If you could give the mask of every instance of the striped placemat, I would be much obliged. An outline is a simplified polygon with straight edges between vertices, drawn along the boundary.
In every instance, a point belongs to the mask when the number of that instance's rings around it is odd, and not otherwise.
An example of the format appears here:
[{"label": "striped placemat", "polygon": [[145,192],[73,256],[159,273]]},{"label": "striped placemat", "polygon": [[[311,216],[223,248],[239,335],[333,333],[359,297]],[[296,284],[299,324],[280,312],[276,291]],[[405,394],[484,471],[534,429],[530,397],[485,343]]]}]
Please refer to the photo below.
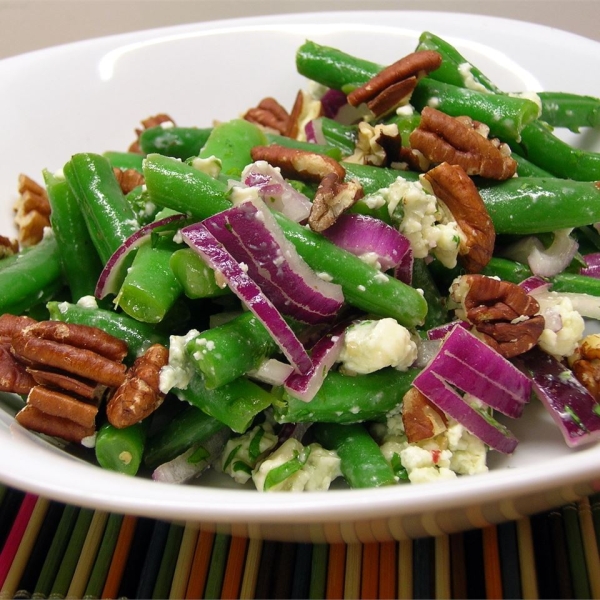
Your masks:
[{"label": "striped placemat", "polygon": [[357,544],[311,544],[249,539],[201,530],[194,524],[183,524],[79,508],[0,486],[0,598],[315,598],[600,598],[600,494],[521,520],[455,534],[406,541]]}]

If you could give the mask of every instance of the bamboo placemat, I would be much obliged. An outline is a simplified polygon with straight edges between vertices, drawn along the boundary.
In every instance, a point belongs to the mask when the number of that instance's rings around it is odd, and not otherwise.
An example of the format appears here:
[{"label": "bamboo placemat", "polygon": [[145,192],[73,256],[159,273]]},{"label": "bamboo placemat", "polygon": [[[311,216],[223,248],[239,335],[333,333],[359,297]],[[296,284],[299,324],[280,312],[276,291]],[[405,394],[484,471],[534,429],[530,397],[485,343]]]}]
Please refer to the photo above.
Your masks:
[{"label": "bamboo placemat", "polygon": [[455,534],[406,541],[357,544],[312,544],[249,539],[201,530],[196,525],[171,523],[166,521],[114,514],[71,506],[0,486],[0,598],[307,598],[316,599],[355,598],[600,598],[600,494],[521,520]]}]

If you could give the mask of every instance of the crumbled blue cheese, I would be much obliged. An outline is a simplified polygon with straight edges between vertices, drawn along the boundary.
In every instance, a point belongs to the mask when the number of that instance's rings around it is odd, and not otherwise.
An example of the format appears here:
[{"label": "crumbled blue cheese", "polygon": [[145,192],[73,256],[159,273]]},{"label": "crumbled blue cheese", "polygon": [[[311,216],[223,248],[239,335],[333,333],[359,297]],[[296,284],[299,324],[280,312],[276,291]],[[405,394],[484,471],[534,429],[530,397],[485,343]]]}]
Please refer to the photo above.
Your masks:
[{"label": "crumbled blue cheese", "polygon": [[195,157],[191,162],[191,166],[195,169],[210,176],[211,177],[216,178],[220,175],[222,168],[222,161],[218,158],[214,156],[211,156],[206,158]]},{"label": "crumbled blue cheese", "polygon": [[189,341],[197,337],[201,333],[197,330],[193,329],[183,336],[170,336],[168,364],[161,369],[159,377],[159,388],[161,392],[167,394],[172,388],[182,389],[186,389],[195,371],[194,366],[187,352],[186,347]]},{"label": "crumbled blue cheese", "polygon": [[264,460],[260,464],[252,473],[252,478],[258,491],[265,491],[265,481],[271,471],[293,460],[299,460],[303,463],[302,467],[280,482],[270,487],[267,491],[323,491],[329,489],[331,482],[341,475],[340,464],[340,459],[335,451],[326,450],[316,443],[311,444],[305,448],[297,439],[290,438]]},{"label": "crumbled blue cheese", "polygon": [[544,316],[546,325],[538,341],[538,345],[547,353],[560,357],[570,356],[575,350],[583,335],[585,327],[584,319],[579,312],[575,310],[570,299],[555,292],[550,292],[542,295],[534,295],[540,306],[539,313]]},{"label": "crumbled blue cheese", "polygon": [[237,437],[230,438],[226,444],[221,456],[221,468],[223,472],[231,476],[237,483],[244,484],[250,479],[252,471],[263,458],[267,452],[274,448],[277,443],[278,439],[271,431],[261,426],[256,426],[251,430]]},{"label": "crumbled blue cheese", "polygon": [[343,370],[348,372],[366,374],[390,366],[404,371],[413,364],[417,357],[417,347],[408,330],[391,317],[377,320],[365,320],[350,326],[346,329],[343,346],[339,358]]},{"label": "crumbled blue cheese", "polygon": [[91,295],[81,296],[77,302],[76,305],[86,308],[95,309],[99,308],[95,297]]},{"label": "crumbled blue cheese", "polygon": [[475,79],[472,73],[473,66],[467,62],[463,62],[458,67],[458,71],[462,79],[465,88],[472,90],[481,92],[486,93],[490,93],[490,90],[489,90]]}]

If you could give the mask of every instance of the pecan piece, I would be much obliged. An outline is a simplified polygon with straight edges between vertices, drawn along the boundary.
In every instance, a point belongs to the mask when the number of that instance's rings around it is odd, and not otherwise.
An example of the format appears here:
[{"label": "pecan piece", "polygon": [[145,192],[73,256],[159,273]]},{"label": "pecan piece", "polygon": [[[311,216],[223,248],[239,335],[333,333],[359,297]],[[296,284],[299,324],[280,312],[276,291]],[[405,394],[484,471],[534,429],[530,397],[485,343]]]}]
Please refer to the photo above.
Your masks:
[{"label": "pecan piece", "polygon": [[282,175],[287,178],[304,180],[317,183],[330,173],[336,173],[340,181],[345,178],[346,172],[343,166],[333,158],[316,153],[273,144],[268,146],[256,146],[250,151],[253,161],[263,160],[276,167],[280,168]]},{"label": "pecan piece", "polygon": [[422,110],[420,124],[411,134],[409,140],[412,148],[419,151],[432,162],[439,163],[445,162],[461,166],[468,175],[479,175],[483,177],[500,180],[512,177],[516,173],[517,163],[510,155],[506,145],[500,146],[498,142],[490,140],[478,131],[473,121],[469,119],[452,117],[431,107],[426,107]]},{"label": "pecan piece", "polygon": [[539,304],[535,298],[528,294],[518,285],[482,275],[473,274],[463,276],[454,282],[451,288],[451,295],[454,301],[461,303],[464,311],[464,317],[472,324],[486,342],[506,358],[511,358],[527,351],[535,346],[545,326],[544,316],[538,314]]},{"label": "pecan piece", "polygon": [[461,259],[468,272],[473,273],[481,271],[487,264],[492,257],[495,241],[495,232],[492,220],[475,185],[461,166],[442,163],[422,176],[430,185],[434,194],[448,209],[466,237],[466,241],[462,242],[459,248]]},{"label": "pecan piece", "polygon": [[19,411],[15,417],[16,421],[26,429],[54,437],[60,438],[66,441],[71,442],[79,443],[86,438],[92,436],[95,432],[95,427],[85,427],[67,418],[59,416],[49,415],[30,405],[27,405]]},{"label": "pecan piece", "polygon": [[95,419],[98,412],[98,407],[93,404],[80,401],[72,397],[57,390],[41,385],[36,385],[30,392],[27,399],[27,404],[48,415],[66,418],[86,428],[94,428],[95,424]]},{"label": "pecan piece", "polygon": [[15,213],[15,223],[18,229],[18,240],[21,246],[31,246],[36,244],[42,239],[44,228],[50,227],[50,215],[51,209],[46,190],[32,179],[22,173],[19,177],[18,189],[20,196],[14,206]]},{"label": "pecan piece", "polygon": [[275,99],[271,97],[266,97],[260,101],[258,105],[248,110],[243,116],[245,120],[259,125],[273,131],[277,132],[282,135],[286,135],[290,122],[290,116],[285,108]]},{"label": "pecan piece", "polygon": [[124,194],[128,194],[129,192],[145,183],[145,178],[140,172],[134,169],[120,169],[115,167],[113,171],[121,189]]},{"label": "pecan piece", "polygon": [[19,244],[18,240],[14,239],[4,236],[0,235],[0,259],[16,254],[19,250]]},{"label": "pecan piece", "polygon": [[575,376],[599,403],[600,401],[600,334],[591,334],[582,339],[575,352],[568,360],[570,366]]},{"label": "pecan piece", "polygon": [[59,369],[71,374],[88,379],[109,387],[116,387],[124,381],[126,367],[121,361],[127,353],[127,347],[125,343],[97,328],[54,321],[41,321],[18,332],[12,339],[12,349],[15,356],[26,363]]},{"label": "pecan piece", "polygon": [[429,439],[445,431],[447,427],[447,420],[445,414],[429,401],[419,390],[411,387],[407,393],[403,397],[402,419],[408,442],[412,443]]},{"label": "pecan piece", "polygon": [[23,364],[16,360],[10,349],[10,343],[0,343],[0,391],[15,393],[21,395],[27,394],[36,383]]},{"label": "pecan piece", "polygon": [[361,185],[353,181],[345,183],[339,180],[337,173],[330,173],[323,178],[316,192],[311,208],[308,220],[310,228],[314,231],[320,232],[325,230],[335,223],[339,216],[357,201],[365,195]]},{"label": "pecan piece", "polygon": [[159,344],[154,344],[140,357],[133,364],[128,371],[125,380],[110,399],[107,406],[107,416],[109,421],[114,427],[123,428],[141,421],[148,416],[162,404],[165,396],[159,389],[159,380],[160,370],[167,364],[169,352],[167,348]]},{"label": "pecan piece", "polygon": [[411,53],[382,70],[365,84],[352,91],[347,98],[349,104],[356,107],[365,102],[376,118],[380,117],[390,112],[402,104],[408,101],[420,77],[438,68],[441,64],[441,57],[436,51],[425,50]]}]

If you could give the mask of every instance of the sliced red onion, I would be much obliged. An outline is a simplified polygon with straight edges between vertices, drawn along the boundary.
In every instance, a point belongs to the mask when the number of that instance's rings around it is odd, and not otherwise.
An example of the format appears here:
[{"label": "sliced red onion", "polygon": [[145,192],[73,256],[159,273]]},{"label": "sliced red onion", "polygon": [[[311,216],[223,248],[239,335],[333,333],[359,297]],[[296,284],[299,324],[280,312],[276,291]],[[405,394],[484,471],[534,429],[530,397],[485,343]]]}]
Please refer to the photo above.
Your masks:
[{"label": "sliced red onion", "polygon": [[302,223],[308,218],[312,205],[309,199],[286,181],[278,168],[271,166],[267,161],[258,161],[246,166],[241,175],[241,180],[246,186],[258,188],[260,196],[270,207],[280,212],[295,222]]},{"label": "sliced red onion", "polygon": [[502,452],[513,452],[517,440],[502,426],[489,416],[483,415],[465,402],[454,387],[479,400],[484,404],[509,416],[516,417],[521,415],[524,405],[528,402],[531,391],[531,381],[511,363],[463,327],[455,325],[444,340],[438,353],[425,369],[415,379],[413,384],[439,408],[458,421],[474,435],[492,447]]},{"label": "sliced red onion", "polygon": [[531,276],[520,282],[519,285],[528,294],[536,292],[545,291],[549,290],[551,286],[549,282],[542,278],[537,276]]},{"label": "sliced red onion", "polygon": [[323,235],[338,246],[358,256],[363,256],[371,253],[374,254],[383,271],[397,267],[405,257],[412,254],[409,240],[396,229],[380,220],[370,216],[351,213],[346,213],[339,216],[336,222],[324,231]]},{"label": "sliced red onion", "polygon": [[399,280],[408,285],[412,285],[412,280],[414,261],[414,257],[413,252],[411,246],[408,251],[405,253],[400,262],[394,269],[394,277]]},{"label": "sliced red onion", "polygon": [[334,328],[319,340],[312,349],[311,356],[313,364],[312,368],[305,374],[292,373],[286,380],[284,386],[287,392],[294,397],[305,402],[310,402],[315,396],[322,384],[329,370],[338,359],[343,347],[345,326],[339,326]]},{"label": "sliced red onion", "polygon": [[273,358],[269,358],[262,362],[257,369],[248,372],[247,375],[254,379],[270,385],[278,386],[282,386],[286,380],[295,370],[288,364]]},{"label": "sliced red onion", "polygon": [[416,368],[425,368],[437,354],[441,345],[441,339],[421,339],[417,345],[418,354],[416,359],[412,366]]},{"label": "sliced red onion", "polygon": [[580,269],[580,274],[596,278],[600,278],[600,252],[597,252],[584,255],[583,258],[587,266]]},{"label": "sliced red onion", "polygon": [[[212,462],[219,457],[225,444],[230,436],[230,432],[227,428],[223,428],[204,442],[193,446],[183,453],[170,461],[162,464],[153,471],[152,480],[166,483],[179,484],[185,483],[199,476],[210,467]],[[201,452],[204,456],[198,457]]]},{"label": "sliced red onion", "polygon": [[541,301],[548,297],[551,299],[554,295],[562,298],[568,298],[571,302],[573,309],[579,313],[583,317],[600,320],[600,297],[584,293],[556,292],[552,292],[549,287],[535,289],[529,292],[531,296]]},{"label": "sliced red onion", "polygon": [[509,454],[513,452],[519,441],[503,426],[489,416],[485,416],[471,406],[440,376],[430,369],[425,369],[413,380],[413,385],[441,410],[449,416],[461,424],[470,432],[492,448],[503,453]]},{"label": "sliced red onion", "polygon": [[120,288],[124,275],[122,268],[127,258],[131,252],[147,242],[152,234],[171,229],[175,229],[175,224],[181,224],[190,218],[183,214],[177,214],[169,216],[146,225],[130,236],[112,255],[107,262],[100,274],[95,290],[95,297],[101,299],[110,294],[117,294]]},{"label": "sliced red onion", "polygon": [[554,240],[548,248],[544,248],[543,244],[538,238],[531,236],[517,242],[504,251],[503,255],[514,260],[527,263],[534,274],[541,277],[551,277],[561,272],[571,263],[578,249],[578,242],[570,236],[572,229],[564,229],[554,232]]},{"label": "sliced red onion", "polygon": [[333,119],[335,119],[341,107],[347,104],[346,95],[342,91],[333,89],[328,89],[321,98],[321,103],[324,116]]},{"label": "sliced red onion", "polygon": [[260,200],[244,202],[204,220],[203,224],[237,261],[246,265],[250,277],[261,287],[272,302],[282,313],[297,320],[312,324],[329,321],[338,313],[344,301],[341,286],[323,280],[307,265],[284,235],[268,209]]},{"label": "sliced red onion", "polygon": [[299,372],[304,373],[308,372],[312,366],[312,362],[306,351],[286,321],[260,288],[233,257],[202,223],[197,223],[184,228],[181,232],[184,241],[193,249],[216,271],[220,272],[226,280],[231,289],[247,306],[252,311],[268,330],[288,360]]},{"label": "sliced red onion", "polygon": [[427,331],[427,336],[429,340],[439,340],[445,338],[450,332],[454,327],[459,326],[469,329],[470,325],[467,321],[459,320],[455,320],[436,327],[432,328]]},{"label": "sliced red onion", "polygon": [[307,141],[313,143],[317,144],[326,145],[327,141],[323,132],[322,121],[321,117],[316,119],[313,119],[307,122],[305,126],[305,133]]},{"label": "sliced red onion", "polygon": [[534,349],[519,358],[532,379],[534,391],[556,423],[569,447],[575,447],[595,441],[600,439],[600,405],[582,384],[575,377],[572,371],[555,358],[538,349]]}]

